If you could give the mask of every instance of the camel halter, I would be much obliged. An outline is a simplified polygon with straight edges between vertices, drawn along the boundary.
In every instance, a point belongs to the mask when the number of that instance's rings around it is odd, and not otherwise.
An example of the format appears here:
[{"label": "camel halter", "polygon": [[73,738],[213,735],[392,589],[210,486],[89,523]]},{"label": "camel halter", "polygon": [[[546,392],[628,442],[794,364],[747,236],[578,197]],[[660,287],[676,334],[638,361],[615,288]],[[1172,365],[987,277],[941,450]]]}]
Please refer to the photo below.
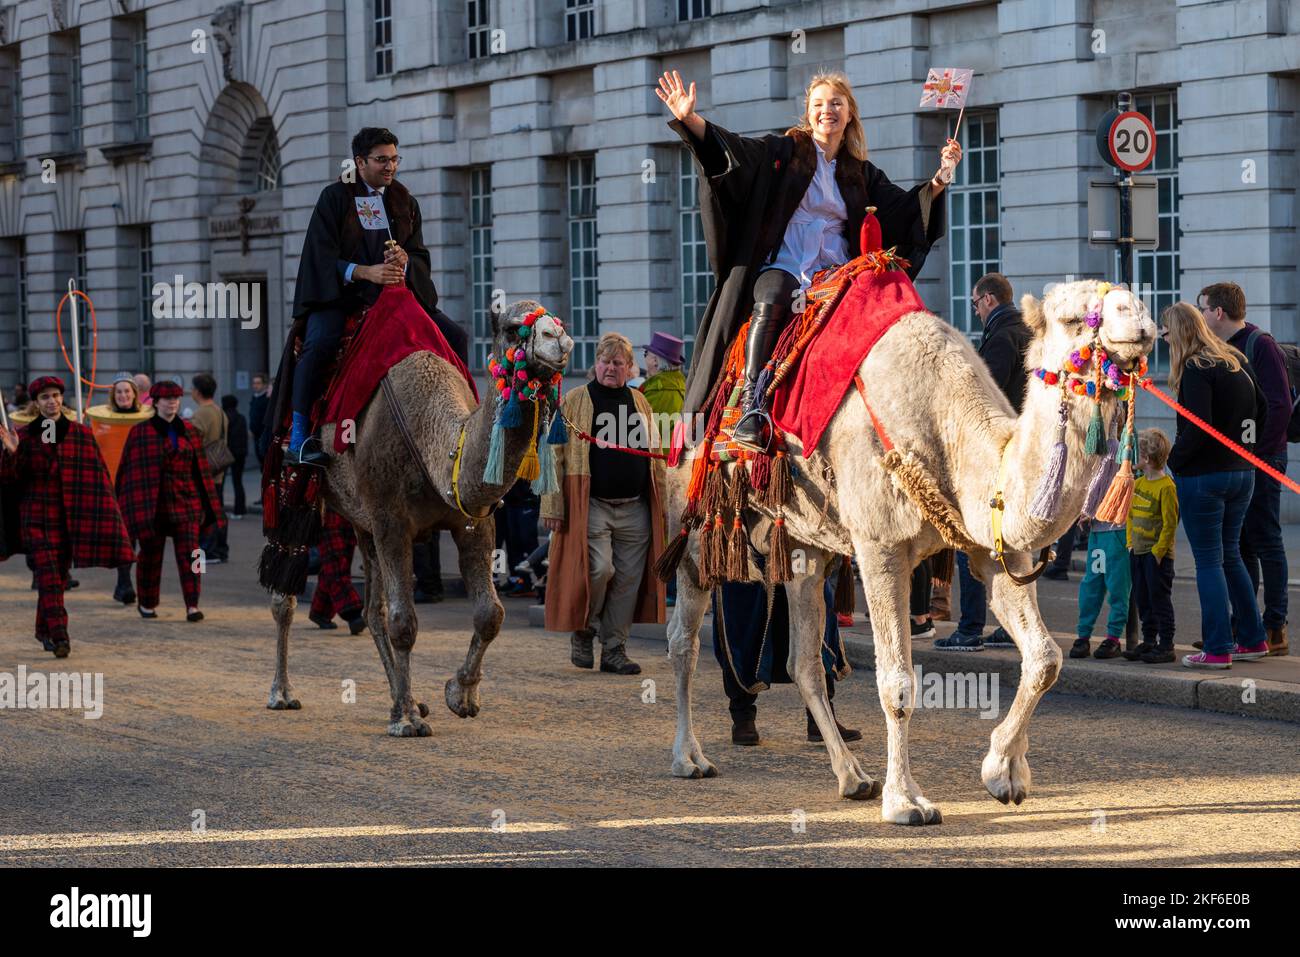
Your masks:
[{"label": "camel halter", "polygon": [[466,432],[466,425],[462,424],[459,435],[452,468],[452,492],[457,510],[470,522],[475,522],[489,517],[495,509],[495,504],[487,507],[483,514],[471,514],[462,506],[459,490],[459,479]]}]

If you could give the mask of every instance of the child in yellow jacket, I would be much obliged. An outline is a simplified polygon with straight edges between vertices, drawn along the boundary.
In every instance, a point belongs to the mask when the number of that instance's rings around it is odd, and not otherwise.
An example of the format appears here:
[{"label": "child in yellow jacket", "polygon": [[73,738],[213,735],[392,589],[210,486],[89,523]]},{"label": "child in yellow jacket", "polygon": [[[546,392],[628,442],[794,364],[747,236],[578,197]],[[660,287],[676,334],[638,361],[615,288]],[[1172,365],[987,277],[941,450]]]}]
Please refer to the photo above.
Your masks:
[{"label": "child in yellow jacket", "polygon": [[1133,588],[1144,639],[1136,648],[1122,653],[1126,659],[1155,663],[1173,662],[1175,622],[1172,601],[1172,586],[1174,578],[1174,544],[1179,511],[1176,489],[1172,479],[1164,470],[1171,447],[1168,437],[1159,429],[1151,428],[1139,432],[1138,457],[1139,476],[1136,481],[1127,527],[1129,547],[1131,551]]}]

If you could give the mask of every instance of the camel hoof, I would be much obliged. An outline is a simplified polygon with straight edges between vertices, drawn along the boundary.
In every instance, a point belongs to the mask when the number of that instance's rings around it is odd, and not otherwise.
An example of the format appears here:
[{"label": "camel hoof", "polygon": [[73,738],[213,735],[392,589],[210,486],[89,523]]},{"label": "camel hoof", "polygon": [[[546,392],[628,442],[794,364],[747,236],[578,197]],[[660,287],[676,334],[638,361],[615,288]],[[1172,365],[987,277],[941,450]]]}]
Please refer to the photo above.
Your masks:
[{"label": "camel hoof", "polygon": [[477,683],[468,687],[461,685],[457,677],[448,680],[445,686],[445,698],[447,705],[452,712],[462,718],[476,717],[480,710]]},{"label": "camel hoof", "polygon": [[983,761],[981,777],[986,788],[992,796],[1004,805],[1014,804],[1019,806],[1027,796],[1031,778],[1028,762],[1024,757],[1001,757],[990,751]]},{"label": "camel hoof", "polygon": [[700,779],[716,777],[718,773],[716,767],[709,761],[702,767],[689,758],[681,761],[673,761],[672,775],[679,778],[696,780]]},{"label": "camel hoof", "polygon": [[942,817],[939,809],[919,794],[913,800],[902,791],[882,801],[882,820],[889,823],[911,826],[921,826],[942,823]]},{"label": "camel hoof", "polygon": [[845,799],[852,800],[871,800],[880,794],[882,788],[879,782],[868,778],[862,781],[850,792],[842,795]]},{"label": "camel hoof", "polygon": [[277,690],[273,690],[267,704],[267,709],[276,711],[289,710],[299,710],[302,706],[299,700]]},{"label": "camel hoof", "polygon": [[431,736],[432,730],[428,724],[418,718],[410,718],[390,723],[387,730],[390,736],[399,737],[424,737]]},{"label": "camel hoof", "polygon": [[429,708],[422,702],[417,703],[417,709],[421,718],[428,717],[429,713]]}]

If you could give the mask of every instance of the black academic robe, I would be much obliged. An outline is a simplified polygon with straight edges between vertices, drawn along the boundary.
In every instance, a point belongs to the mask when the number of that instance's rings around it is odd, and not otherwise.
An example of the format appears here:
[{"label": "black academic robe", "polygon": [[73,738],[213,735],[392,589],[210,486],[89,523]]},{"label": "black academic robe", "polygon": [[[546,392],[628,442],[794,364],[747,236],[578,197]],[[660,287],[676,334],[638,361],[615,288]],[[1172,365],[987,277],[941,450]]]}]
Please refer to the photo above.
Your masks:
[{"label": "black academic robe", "polygon": [[[726,350],[752,309],[752,291],[759,269],[778,254],[788,225],[816,172],[816,147],[809,134],[769,135],[759,138],[743,137],[708,122],[703,140],[696,140],[683,124],[675,120],[669,123],[691,150],[697,165],[702,226],[715,279],[715,289],[697,327],[694,354],[689,368],[683,413],[701,411],[723,365]],[[897,253],[910,261],[909,277],[915,279],[930,248],[944,233],[944,203],[930,205],[926,182],[904,191],[869,161],[856,160],[842,149],[837,155],[835,178],[848,214],[845,231],[850,258],[860,255],[859,234],[866,207],[874,205],[883,233],[883,248],[897,247]]]}]

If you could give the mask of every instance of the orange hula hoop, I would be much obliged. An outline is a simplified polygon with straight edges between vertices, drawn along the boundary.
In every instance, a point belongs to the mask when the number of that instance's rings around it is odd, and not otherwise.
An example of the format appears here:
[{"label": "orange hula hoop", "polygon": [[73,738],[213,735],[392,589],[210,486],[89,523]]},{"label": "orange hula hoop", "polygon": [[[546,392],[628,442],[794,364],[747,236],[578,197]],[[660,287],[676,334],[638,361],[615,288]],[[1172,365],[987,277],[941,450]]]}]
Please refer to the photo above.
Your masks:
[{"label": "orange hula hoop", "polygon": [[85,404],[89,406],[95,389],[110,389],[109,385],[98,383],[94,381],[97,370],[97,323],[93,301],[83,291],[74,289],[63,295],[56,309],[56,329],[60,350],[68,369],[76,376],[75,364],[69,356],[63,336],[61,316],[64,305],[72,297],[79,297],[85,301],[89,310],[92,330],[91,353],[91,371],[89,380],[83,375],[79,377],[82,384],[90,388],[85,398]]}]

